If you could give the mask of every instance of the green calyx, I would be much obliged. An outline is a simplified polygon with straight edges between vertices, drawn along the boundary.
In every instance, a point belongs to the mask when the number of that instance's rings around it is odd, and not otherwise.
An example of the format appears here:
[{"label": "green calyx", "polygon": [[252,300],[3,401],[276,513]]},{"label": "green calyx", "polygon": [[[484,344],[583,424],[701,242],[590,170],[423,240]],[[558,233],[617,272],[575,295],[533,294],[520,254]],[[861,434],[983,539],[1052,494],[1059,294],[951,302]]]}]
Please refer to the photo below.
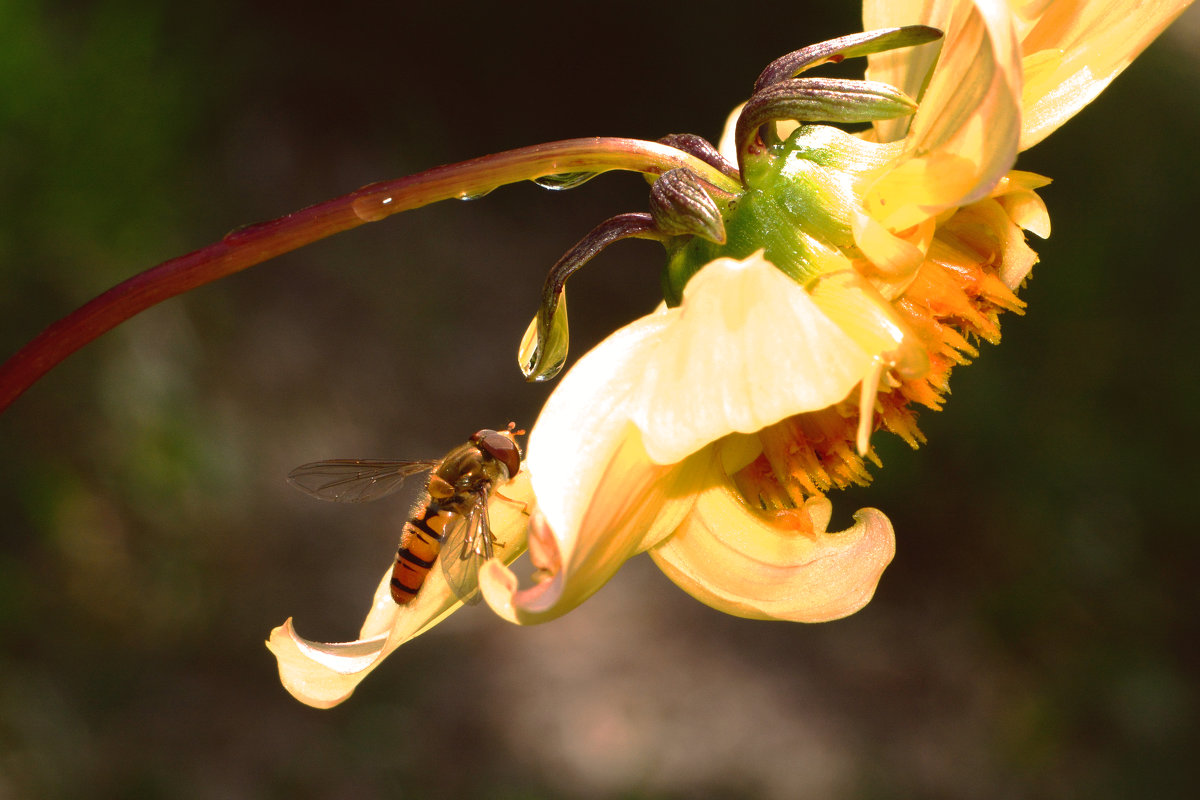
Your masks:
[{"label": "green calyx", "polygon": [[806,283],[824,272],[831,250],[852,256],[855,252],[853,229],[854,217],[861,213],[859,188],[868,176],[898,156],[901,143],[876,145],[829,126],[812,125],[799,127],[786,141],[747,156],[743,168],[744,193],[726,205],[724,214],[725,244],[720,244],[697,237],[675,239],[667,243],[668,259],[663,275],[663,294],[668,305],[678,305],[687,281],[703,266],[719,256],[743,259],[762,249],[767,259],[798,282]]},{"label": "green calyx", "polygon": [[[942,32],[922,25],[858,33],[807,47],[774,60],[759,77],[736,122],[733,137],[736,153],[724,155],[703,138],[690,134],[672,134],[654,144],[639,143],[643,149],[664,148],[678,163],[665,170],[663,157],[644,170],[651,180],[650,213],[629,213],[608,219],[586,235],[553,266],[544,284],[538,311],[519,347],[518,360],[527,381],[546,381],[558,374],[565,362],[569,340],[565,309],[565,283],[570,276],[608,245],[628,237],[661,241],[669,257],[661,280],[667,305],[681,304],[685,285],[704,265],[721,256],[743,259],[762,249],[770,262],[803,285],[844,265],[857,254],[853,231],[863,212],[860,199],[866,180],[899,155],[902,144],[876,144],[820,123],[865,123],[915,114],[917,100],[886,84],[868,80],[796,77],[821,64],[935,42]],[[537,179],[542,185],[556,189],[570,188],[590,178],[595,170],[561,170]],[[800,123],[787,139],[780,142],[780,123]]]}]

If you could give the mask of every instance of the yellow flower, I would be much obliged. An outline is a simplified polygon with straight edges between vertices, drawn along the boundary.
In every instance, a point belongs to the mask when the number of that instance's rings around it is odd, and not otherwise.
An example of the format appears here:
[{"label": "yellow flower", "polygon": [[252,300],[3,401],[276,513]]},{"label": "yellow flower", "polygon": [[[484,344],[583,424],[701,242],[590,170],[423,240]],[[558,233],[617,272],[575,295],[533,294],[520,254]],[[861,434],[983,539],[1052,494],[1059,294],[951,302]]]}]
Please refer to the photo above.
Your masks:
[{"label": "yellow flower", "polygon": [[[867,603],[895,549],[891,526],[879,510],[860,509],[850,530],[830,534],[828,490],[870,480],[862,459],[871,457],[866,435],[880,427],[919,444],[913,406],[940,407],[951,368],[975,356],[973,339],[999,340],[998,314],[1023,308],[1015,293],[1037,260],[1022,231],[1048,236],[1050,219],[1035,190],[1050,181],[1012,169],[1018,150],[1044,138],[1092,99],[1187,5],[1182,2],[903,3],[881,0],[864,4],[865,29],[925,23],[947,32],[938,58],[939,42],[870,56],[869,76],[922,99],[916,115],[878,122],[860,139],[820,125],[802,131],[784,169],[807,169],[824,184],[827,220],[815,219],[804,240],[804,285],[757,252],[742,260],[716,258],[689,277],[679,306],[654,313],[616,332],[571,368],[533,426],[527,462],[544,527],[543,564],[553,577],[522,591],[504,566],[493,562],[481,577],[485,597],[497,613],[517,623],[541,622],[569,610],[601,586],[628,556],[645,550],[673,581],[705,603],[741,617],[823,621],[853,613]],[[721,148],[734,161],[734,113]],[[938,63],[923,94],[921,87],[935,58]]]},{"label": "yellow flower", "polygon": [[[863,508],[845,531],[829,532],[829,490],[869,481],[870,433],[886,429],[916,446],[923,438],[915,423],[916,407],[940,408],[952,367],[974,357],[976,339],[999,340],[998,314],[1023,308],[1015,293],[1037,260],[1023,234],[1049,235],[1049,215],[1035,191],[1048,180],[1013,169],[1018,151],[1043,139],[1097,95],[1188,3],[1082,0],[899,2],[869,0],[863,5],[866,29],[923,23],[945,31],[945,41],[869,56],[869,77],[920,100],[916,114],[878,121],[858,137],[824,126],[778,127],[785,139],[762,158],[742,152],[731,120],[721,146],[749,189],[725,215],[728,242],[701,240],[670,253],[667,305],[619,330],[572,366],[550,397],[531,432],[524,470],[491,504],[493,525],[511,560],[525,535],[538,580],[525,589],[500,559],[483,565],[479,578],[483,596],[496,613],[520,625],[545,621],[571,610],[603,585],[628,558],[644,550],[676,584],[712,607],[744,617],[816,622],[852,614],[868,602],[895,549],[892,526],[880,511]],[[272,632],[270,643],[287,689],[311,706],[335,705],[397,645],[434,625],[458,606],[448,588],[433,578],[414,603],[402,608],[390,602],[385,577],[358,641],[327,646],[300,639],[289,622]],[[797,224],[756,229],[755,183],[787,182],[786,206]]]}]

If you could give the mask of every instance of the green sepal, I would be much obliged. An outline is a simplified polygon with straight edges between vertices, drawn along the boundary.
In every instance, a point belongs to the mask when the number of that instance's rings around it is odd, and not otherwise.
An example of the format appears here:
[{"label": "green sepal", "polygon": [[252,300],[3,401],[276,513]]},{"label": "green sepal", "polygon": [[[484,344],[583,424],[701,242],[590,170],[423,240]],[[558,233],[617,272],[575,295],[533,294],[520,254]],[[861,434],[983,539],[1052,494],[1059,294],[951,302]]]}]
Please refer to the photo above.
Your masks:
[{"label": "green sepal", "polygon": [[720,209],[698,178],[687,169],[676,169],[665,173],[651,186],[650,211],[660,231],[671,236],[698,236],[717,243],[725,242],[725,233]]},{"label": "green sepal", "polygon": [[807,70],[828,62],[839,62],[847,58],[858,57],[924,44],[941,38],[943,34],[939,29],[927,26],[915,25],[904,27],[871,31],[848,35],[809,46],[780,57],[767,66],[755,82],[755,92],[774,84],[794,77]]},{"label": "green sepal", "polygon": [[702,266],[719,257],[743,259],[762,249],[769,261],[800,283],[807,283],[828,269],[829,253],[855,254],[853,225],[856,215],[864,213],[860,206],[860,181],[897,158],[904,143],[880,144],[866,141],[831,126],[811,125],[798,128],[787,141],[748,155],[742,170],[746,191],[728,205],[724,215],[726,242],[721,245],[698,238],[667,243],[668,257],[662,280],[664,297],[668,305],[678,305],[687,282]]}]

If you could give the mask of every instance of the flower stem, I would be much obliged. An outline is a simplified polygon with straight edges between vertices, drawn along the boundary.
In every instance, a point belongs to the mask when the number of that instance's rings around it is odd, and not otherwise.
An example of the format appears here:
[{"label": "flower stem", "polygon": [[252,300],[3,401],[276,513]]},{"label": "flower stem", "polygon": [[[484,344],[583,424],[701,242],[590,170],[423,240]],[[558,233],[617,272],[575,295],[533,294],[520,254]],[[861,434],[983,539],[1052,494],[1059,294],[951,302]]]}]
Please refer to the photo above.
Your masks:
[{"label": "flower stem", "polygon": [[240,228],[211,245],[160,264],[113,287],[48,327],[0,366],[0,411],[6,408],[34,382],[76,350],[127,319],[164,300],[321,239],[391,215],[447,199],[478,196],[506,184],[552,175],[627,170],[657,175],[683,166],[717,188],[735,192],[741,189],[736,180],[694,156],[663,144],[634,139],[598,137],[562,141],[521,148],[440,167],[393,180],[371,184],[351,193],[309,207],[277,219]]}]

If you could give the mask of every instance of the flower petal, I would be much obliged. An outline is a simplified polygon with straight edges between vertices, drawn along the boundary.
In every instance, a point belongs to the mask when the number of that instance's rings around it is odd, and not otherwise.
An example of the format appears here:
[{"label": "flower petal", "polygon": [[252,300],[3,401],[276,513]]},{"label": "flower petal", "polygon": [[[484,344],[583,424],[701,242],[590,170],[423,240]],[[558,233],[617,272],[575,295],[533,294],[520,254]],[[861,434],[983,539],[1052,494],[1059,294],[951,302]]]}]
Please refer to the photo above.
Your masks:
[{"label": "flower petal", "polygon": [[872,6],[869,24],[929,24],[947,31],[941,58],[908,132],[907,149],[911,157],[878,181],[868,192],[866,210],[892,230],[903,230],[943,210],[977,200],[986,195],[1012,165],[1016,156],[1020,130],[1021,55],[1008,6],[997,0],[922,3],[913,19],[910,3]]},{"label": "flower petal", "polygon": [[735,106],[728,116],[717,144],[717,149],[724,158],[731,163],[737,164],[738,157],[736,139],[736,123],[745,105],[744,102]]},{"label": "flower petal", "polygon": [[884,299],[871,283],[854,270],[827,275],[812,287],[810,294],[816,305],[864,350],[873,354],[875,364],[885,364],[907,378],[918,377],[928,369],[928,356],[919,339],[902,319],[891,304]]},{"label": "flower petal", "polygon": [[[738,164],[738,156],[736,140],[736,123],[742,111],[746,104],[744,102],[737,105],[728,115],[721,135],[717,142],[718,152],[728,161],[732,164]],[[778,120],[774,122],[776,134],[780,140],[785,140],[802,124],[794,120]]]},{"label": "flower petal", "polygon": [[[883,571],[895,554],[893,526],[879,510],[864,509],[855,514],[856,524],[841,533],[824,533],[831,509],[828,499],[814,498],[801,509],[786,511],[773,519],[750,510],[725,479],[716,479],[701,493],[691,514],[675,534],[650,551],[652,558],[672,581],[701,601],[721,611],[748,618],[817,622],[841,618],[861,609],[871,598]],[[809,535],[788,524],[788,515],[808,514],[815,532]]]},{"label": "flower petal", "polygon": [[704,266],[687,284],[681,306],[661,313],[653,348],[641,362],[636,389],[630,394],[631,418],[642,433],[649,458],[658,463],[674,463],[731,432],[751,433],[791,415],[823,408],[842,400],[869,371],[878,352],[865,350],[822,311],[805,289],[764,259],[761,251],[742,261],[722,257]]},{"label": "flower petal", "polygon": [[[922,98],[931,69],[937,61],[944,45],[944,38],[915,47],[869,54],[866,78],[894,86],[919,102]],[[914,24],[926,24],[945,29],[938,24],[949,18],[948,2],[930,2],[926,0],[863,0],[863,30],[868,31]],[[912,117],[900,117],[893,119],[873,122],[874,140],[881,142],[896,141],[904,137],[912,121]]]},{"label": "flower petal", "polygon": [[[290,618],[272,632],[266,645],[276,657],[282,685],[299,700],[316,708],[329,708],[348,698],[360,681],[397,647],[434,626],[462,606],[448,585],[440,569],[431,570],[421,590],[411,603],[400,607],[390,598],[391,569],[390,565],[378,586],[358,640],[344,643],[318,643],[297,635]],[[491,526],[505,561],[512,561],[524,551],[529,505],[533,502],[528,474],[523,471],[493,494],[489,507]]]},{"label": "flower petal", "polygon": [[1090,102],[1189,5],[1190,0],[1090,0],[1083,2],[1062,2],[1049,4],[1031,25],[1022,42],[1025,81],[1021,99],[1023,111],[1020,149],[1025,150],[1045,138]]},{"label": "flower petal", "polygon": [[661,540],[683,520],[699,487],[696,483],[697,470],[688,468],[688,462],[672,467],[653,464],[646,455],[636,428],[630,425],[623,443],[606,466],[593,494],[585,498],[583,517],[574,528],[552,528],[540,511],[535,515],[531,537],[537,535],[542,555],[539,565],[548,574],[543,581],[523,590],[514,574],[494,559],[481,569],[480,582],[485,600],[499,616],[513,623],[525,625],[546,622],[572,610],[602,587],[629,558]]},{"label": "flower petal", "polygon": [[860,212],[854,216],[852,231],[856,245],[871,265],[875,274],[897,286],[896,295],[900,294],[922,263],[935,230],[934,219],[927,219],[909,229],[912,239],[898,236],[868,214]]},{"label": "flower petal", "polygon": [[1051,230],[1051,224],[1047,207],[1035,190],[1049,184],[1052,180],[1030,172],[1013,170],[998,183],[992,194],[1004,208],[1015,224],[1043,239],[1049,238]]},{"label": "flower petal", "polygon": [[514,574],[494,561],[481,568],[480,581],[485,599],[500,616],[520,625],[550,620],[574,608],[604,584],[628,558],[659,540],[678,524],[691,505],[693,470],[652,462],[643,446],[641,434],[628,418],[631,398],[638,389],[646,358],[653,353],[657,339],[674,316],[663,311],[643,318],[614,333],[575,364],[552,393],[530,434],[527,463],[538,502],[534,523],[542,567],[553,575],[529,589],[521,589]]},{"label": "flower petal", "polygon": [[[644,317],[616,331],[572,366],[549,397],[530,433],[526,463],[540,510],[556,533],[578,529],[587,511],[588,500],[603,483],[613,462],[623,459],[622,453],[632,449],[629,408],[640,385],[640,376],[647,358],[653,353],[658,338],[671,322],[672,315],[662,311]],[[571,470],[564,465],[583,465]]]},{"label": "flower petal", "polygon": [[350,696],[358,684],[386,655],[384,650],[388,643],[386,634],[353,642],[326,644],[309,641],[296,634],[290,617],[283,625],[273,630],[266,645],[277,658],[281,681],[285,689],[300,701],[315,708],[329,708],[338,704]]}]

